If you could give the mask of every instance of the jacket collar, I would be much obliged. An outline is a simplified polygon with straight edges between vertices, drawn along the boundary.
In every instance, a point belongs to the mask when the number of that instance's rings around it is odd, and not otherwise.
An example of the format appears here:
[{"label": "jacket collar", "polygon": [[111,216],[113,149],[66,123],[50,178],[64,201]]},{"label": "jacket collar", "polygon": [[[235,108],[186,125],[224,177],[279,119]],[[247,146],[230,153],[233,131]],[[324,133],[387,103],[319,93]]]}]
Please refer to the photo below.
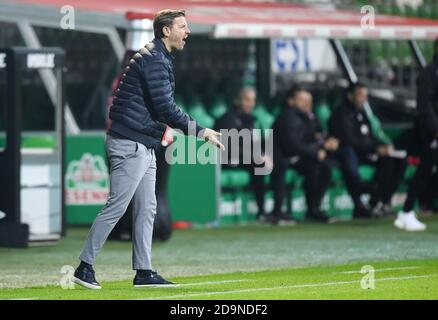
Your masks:
[{"label": "jacket collar", "polygon": [[355,113],[361,113],[365,112],[362,110],[358,110],[350,100],[346,97],[345,100],[345,104],[348,110],[349,110]]},{"label": "jacket collar", "polygon": [[301,117],[307,117],[308,119],[308,114],[302,111],[295,106],[286,106],[285,109],[289,111],[287,112],[295,113],[297,115]]},{"label": "jacket collar", "polygon": [[174,59],[174,56],[170,54],[170,53],[165,46],[164,42],[161,39],[155,38],[151,41],[156,45],[157,50],[158,50],[164,53],[165,56],[171,61],[175,60]]}]

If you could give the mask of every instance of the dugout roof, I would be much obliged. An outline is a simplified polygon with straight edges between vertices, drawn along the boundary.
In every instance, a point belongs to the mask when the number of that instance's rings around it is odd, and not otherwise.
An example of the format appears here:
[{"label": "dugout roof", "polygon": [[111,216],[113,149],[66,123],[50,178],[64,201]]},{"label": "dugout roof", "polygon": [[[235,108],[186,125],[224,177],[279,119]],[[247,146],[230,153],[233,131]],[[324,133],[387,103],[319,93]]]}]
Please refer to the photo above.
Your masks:
[{"label": "dugout roof", "polygon": [[98,0],[22,0],[0,0],[0,19],[11,18],[14,14],[18,17],[31,20],[30,23],[37,25],[59,24],[60,16],[60,8],[67,3],[76,9],[76,22],[80,27],[83,23],[89,27],[130,27],[129,19],[138,18],[151,18],[154,12],[167,8],[185,9],[187,13],[187,18],[194,33],[208,33],[217,38],[263,38],[304,37],[378,39],[433,39],[438,37],[438,21],[433,20],[375,14],[375,29],[366,29],[361,27],[362,16],[359,10],[340,9],[329,5],[277,3],[272,1],[261,1],[171,0],[167,1],[147,0],[104,1]]}]

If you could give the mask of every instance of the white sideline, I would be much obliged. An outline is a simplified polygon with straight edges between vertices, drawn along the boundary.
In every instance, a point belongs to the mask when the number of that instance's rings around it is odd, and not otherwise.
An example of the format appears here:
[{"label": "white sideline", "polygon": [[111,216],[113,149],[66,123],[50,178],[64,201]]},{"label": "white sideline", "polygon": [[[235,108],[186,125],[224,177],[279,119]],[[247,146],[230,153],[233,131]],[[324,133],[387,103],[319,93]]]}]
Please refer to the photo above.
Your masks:
[{"label": "white sideline", "polygon": [[[259,288],[245,289],[225,291],[213,292],[198,293],[192,294],[182,294],[170,296],[162,296],[140,299],[141,300],[169,299],[186,298],[190,297],[207,296],[219,295],[239,293],[243,293],[263,291],[268,291],[299,288],[314,287],[333,286],[347,284],[358,284],[361,282],[357,280],[353,281],[341,281],[335,282],[317,283],[296,285],[275,287]],[[383,281],[400,280],[405,280],[423,278],[427,278],[433,275],[424,275],[422,276],[415,276],[395,277],[391,277],[379,279],[374,280],[377,282]]]},{"label": "white sideline", "polygon": [[179,284],[179,287],[186,286],[206,285],[211,285],[228,283],[243,282],[251,281],[248,279],[241,279],[239,280],[229,280],[217,281],[201,282],[189,283],[185,283]]},{"label": "white sideline", "polygon": [[[403,267],[394,267],[377,269],[373,270],[376,272],[385,271],[404,270],[408,270],[417,269],[421,268],[421,266],[405,266]],[[349,270],[351,271],[334,272],[334,274],[352,274],[361,273],[360,270]]]}]

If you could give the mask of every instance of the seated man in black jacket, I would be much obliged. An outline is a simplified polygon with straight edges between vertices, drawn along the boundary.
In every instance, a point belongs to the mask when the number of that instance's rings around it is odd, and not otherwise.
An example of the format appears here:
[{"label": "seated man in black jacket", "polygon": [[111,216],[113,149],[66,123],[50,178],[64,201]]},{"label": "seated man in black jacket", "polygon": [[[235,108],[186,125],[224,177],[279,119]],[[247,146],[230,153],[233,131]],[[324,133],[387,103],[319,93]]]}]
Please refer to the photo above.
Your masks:
[{"label": "seated man in black jacket", "polygon": [[[260,167],[266,164],[265,162],[271,162],[268,158],[260,152],[252,152],[257,147],[261,148],[261,142],[255,138],[259,136],[253,133],[257,126],[255,121],[257,121],[252,112],[256,104],[256,93],[255,88],[249,87],[242,87],[237,94],[234,104],[228,112],[216,120],[214,127],[218,132],[220,129],[233,130],[223,134],[222,139],[228,139],[229,150],[234,148],[233,143],[239,143],[237,155],[227,150],[227,160],[223,167],[230,168],[239,168],[247,170],[251,177],[251,185],[256,198],[258,209],[257,220],[264,221],[269,220],[269,216],[265,215],[264,205],[265,189],[264,179],[265,175],[261,175],[255,174],[255,168]],[[246,143],[240,139],[239,135],[244,136],[244,133],[248,133],[247,136],[251,139],[250,143]]]},{"label": "seated man in black jacket", "polygon": [[304,185],[307,207],[307,218],[319,221],[327,222],[328,218],[320,212],[320,203],[331,181],[332,162],[327,159],[328,153],[336,150],[338,146],[338,141],[331,137],[325,137],[322,132],[321,126],[312,111],[312,97],[309,92],[301,88],[293,88],[286,94],[286,105],[276,120],[273,127],[274,143],[274,167],[272,175],[272,185],[274,192],[274,208],[273,215],[281,219],[286,216],[282,211],[282,207],[285,190],[285,173],[290,166],[296,170],[305,177]]},{"label": "seated man in black jacket", "polygon": [[[406,165],[405,159],[392,157],[394,150],[392,145],[379,140],[372,132],[371,125],[364,108],[368,98],[368,89],[363,83],[354,83],[347,89],[347,96],[343,104],[335,110],[329,122],[329,132],[340,140],[340,147],[336,154],[340,164],[347,188],[354,203],[354,216],[368,218],[374,215],[384,215],[392,212],[390,201],[401,181]],[[377,167],[374,180],[371,186],[367,186],[361,179],[359,175],[359,167],[362,162]],[[369,205],[362,203],[360,196],[368,191],[372,192]]]}]

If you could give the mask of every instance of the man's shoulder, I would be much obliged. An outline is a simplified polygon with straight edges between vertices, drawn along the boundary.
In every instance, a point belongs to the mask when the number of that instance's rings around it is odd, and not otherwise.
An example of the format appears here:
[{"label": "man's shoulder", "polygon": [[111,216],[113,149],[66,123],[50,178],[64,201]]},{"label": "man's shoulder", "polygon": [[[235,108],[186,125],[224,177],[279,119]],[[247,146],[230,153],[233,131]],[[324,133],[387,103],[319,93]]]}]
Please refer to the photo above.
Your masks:
[{"label": "man's shoulder", "polygon": [[159,50],[157,50],[157,46],[154,42],[150,42],[140,49],[134,56],[135,57],[141,58],[142,61],[147,64],[152,63],[161,63],[166,64],[166,58],[165,58],[163,53]]},{"label": "man's shoulder", "polygon": [[297,109],[293,107],[285,107],[278,116],[276,120],[277,126],[288,127],[293,127],[300,126],[302,122],[303,122]]}]

